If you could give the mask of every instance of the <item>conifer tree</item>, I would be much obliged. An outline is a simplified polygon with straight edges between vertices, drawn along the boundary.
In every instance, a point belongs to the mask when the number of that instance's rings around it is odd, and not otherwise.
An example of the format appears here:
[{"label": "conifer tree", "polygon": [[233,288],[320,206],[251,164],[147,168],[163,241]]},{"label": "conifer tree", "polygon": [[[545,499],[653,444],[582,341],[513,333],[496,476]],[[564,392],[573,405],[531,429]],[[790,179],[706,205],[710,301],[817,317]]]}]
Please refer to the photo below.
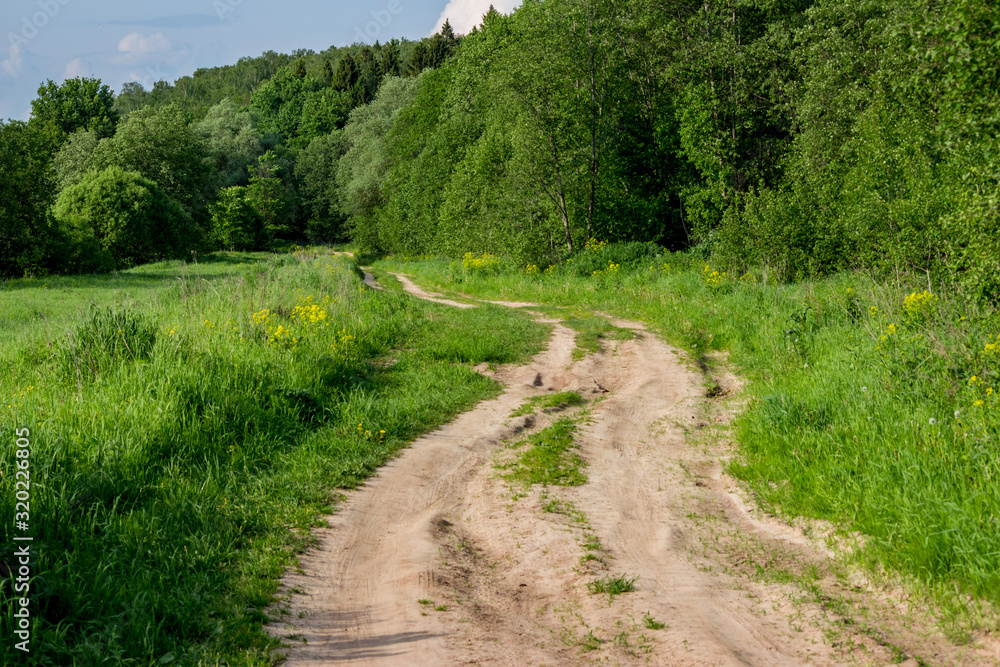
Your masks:
[{"label": "conifer tree", "polygon": [[351,91],[358,80],[359,76],[358,68],[353,58],[350,54],[345,54],[339,62],[332,83],[332,87],[336,90],[344,92]]},{"label": "conifer tree", "polygon": [[398,76],[400,67],[399,41],[395,39],[382,45],[379,61],[379,80],[386,76]]},{"label": "conifer tree", "polygon": [[295,72],[295,76],[300,79],[304,79],[307,74],[303,58],[299,58],[297,62]]},{"label": "conifer tree", "polygon": [[407,69],[407,73],[412,76],[417,76],[427,66],[426,62],[428,58],[428,53],[426,45],[422,42],[418,42],[413,51]]},{"label": "conifer tree", "polygon": [[330,87],[332,84],[334,76],[332,66],[330,60],[326,59],[323,70],[323,82],[326,87]]}]

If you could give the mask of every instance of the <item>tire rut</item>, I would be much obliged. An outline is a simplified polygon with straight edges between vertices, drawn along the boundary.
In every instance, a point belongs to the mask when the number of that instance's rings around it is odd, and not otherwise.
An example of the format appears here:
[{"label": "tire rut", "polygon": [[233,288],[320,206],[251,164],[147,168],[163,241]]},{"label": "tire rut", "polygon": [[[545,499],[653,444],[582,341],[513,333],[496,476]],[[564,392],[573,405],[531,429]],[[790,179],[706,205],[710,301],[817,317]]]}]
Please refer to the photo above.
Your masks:
[{"label": "tire rut", "polygon": [[[796,584],[758,576],[777,562],[794,574],[810,566],[821,571],[830,557],[793,529],[753,518],[736,485],[721,472],[731,448],[717,431],[704,438],[692,437],[709,423],[723,423],[728,415],[707,398],[702,375],[682,355],[634,322],[614,321],[638,334],[574,362],[575,332],[556,322],[546,349],[525,365],[503,368],[496,374],[506,391],[416,441],[353,493],[319,533],[319,547],[299,559],[301,568],[284,579],[290,598],[272,633],[288,639],[287,665],[349,664],[354,665],[569,665],[608,661],[618,664],[711,665],[887,664],[907,654],[804,596]],[[556,416],[508,417],[529,397],[571,389],[590,399],[576,439],[589,481],[578,488],[520,489],[507,485],[492,466],[521,432],[549,424]],[[900,631],[898,641],[948,664],[992,664],[980,650],[961,651],[941,638]],[[612,598],[588,593],[588,583],[614,574],[636,579],[636,591]],[[476,307],[421,290],[408,277],[396,274],[407,293],[457,307]],[[892,616],[893,600],[881,606],[870,594],[864,602],[890,615],[879,630],[890,633],[903,621]],[[816,586],[829,591],[837,585],[829,572]]]}]

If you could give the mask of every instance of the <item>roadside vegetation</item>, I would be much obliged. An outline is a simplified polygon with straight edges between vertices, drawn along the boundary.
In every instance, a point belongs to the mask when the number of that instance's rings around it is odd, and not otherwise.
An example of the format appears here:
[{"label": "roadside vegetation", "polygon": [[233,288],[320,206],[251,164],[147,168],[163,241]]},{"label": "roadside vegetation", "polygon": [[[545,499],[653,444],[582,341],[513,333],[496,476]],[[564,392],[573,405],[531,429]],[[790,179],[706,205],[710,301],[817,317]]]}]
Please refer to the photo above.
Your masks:
[{"label": "roadside vegetation", "polygon": [[[541,348],[548,332],[515,311],[493,308],[459,311],[364,287],[352,262],[322,251],[304,250],[284,255],[220,254],[192,264],[160,263],[113,275],[10,281],[0,289],[0,307],[6,315],[0,333],[1,438],[13,443],[15,428],[30,428],[31,511],[28,530],[16,533],[32,536],[32,658],[35,664],[271,664],[267,651],[276,644],[261,628],[281,576],[337,501],[338,490],[354,488],[409,441],[500,390],[497,383],[471,370],[472,364],[520,362]],[[0,514],[14,517],[14,450],[7,446],[0,453]],[[3,637],[13,638],[12,576],[4,576]],[[0,553],[5,575],[18,568],[8,520]],[[9,640],[0,649],[4,664],[22,662]]]},{"label": "roadside vegetation", "polygon": [[[34,624],[40,664],[260,662],[270,642],[258,629],[277,577],[333,500],[329,490],[354,486],[410,439],[498,390],[469,365],[515,362],[537,350],[546,331],[516,312],[488,306],[462,311],[409,300],[383,270],[400,270],[439,290],[540,303],[559,310],[577,332],[577,359],[636,333],[611,326],[600,313],[646,321],[709,373],[725,358],[749,381],[747,409],[734,426],[740,450],[728,469],[778,514],[828,519],[868,565],[900,572],[953,599],[1000,601],[1000,4],[986,0],[858,2],[526,0],[507,16],[491,8],[467,35],[456,34],[448,22],[429,38],[265,54],[145,89],[132,82],[117,92],[88,76],[41,84],[28,121],[0,121],[0,437],[10,444],[16,427],[31,430]],[[14,447],[0,448],[0,582],[11,587]],[[317,252],[267,253],[305,243],[351,242],[385,280],[385,293],[365,290],[352,263]],[[570,433],[557,434],[530,465],[576,471]],[[13,603],[5,597],[0,626],[11,637]]]},{"label": "roadside vegetation", "polygon": [[581,262],[607,266],[607,256],[623,250],[596,245],[584,255],[537,272],[508,261],[489,274],[464,271],[449,259],[387,257],[375,266],[411,274],[424,286],[482,297],[524,300],[644,320],[669,341],[687,350],[709,375],[725,362],[749,380],[747,409],[733,426],[739,449],[729,466],[730,473],[745,481],[765,508],[787,517],[804,516],[832,521],[838,536],[857,548],[854,556],[869,565],[906,573],[949,598],[960,592],[996,604],[1000,598],[1000,460],[995,444],[1000,440],[1000,317],[995,309],[956,290],[928,289],[925,276],[890,284],[859,272],[791,284],[777,282],[767,270],[730,275],[693,253],[650,255],[621,266],[611,275],[579,272]]}]

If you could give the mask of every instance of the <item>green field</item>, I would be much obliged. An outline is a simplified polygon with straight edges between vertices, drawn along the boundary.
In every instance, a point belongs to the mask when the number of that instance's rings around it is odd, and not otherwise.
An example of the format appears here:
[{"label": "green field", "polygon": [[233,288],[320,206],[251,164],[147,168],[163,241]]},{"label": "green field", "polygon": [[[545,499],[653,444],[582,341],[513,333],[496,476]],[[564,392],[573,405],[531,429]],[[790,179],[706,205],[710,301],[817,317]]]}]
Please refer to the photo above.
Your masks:
[{"label": "green field", "polygon": [[1000,602],[1000,404],[1000,318],[993,307],[978,305],[957,292],[935,294],[924,284],[892,286],[862,273],[845,273],[826,279],[785,285],[760,272],[729,276],[691,254],[644,255],[640,247],[599,246],[544,271],[497,260],[490,263],[396,256],[377,262],[376,266],[413,275],[423,286],[486,298],[504,298],[545,303],[584,323],[580,311],[599,311],[646,322],[669,341],[687,350],[706,372],[707,394],[718,392],[712,378],[725,360],[748,381],[746,410],[733,427],[739,449],[728,470],[746,483],[765,508],[787,517],[806,516],[831,521],[841,540],[864,542],[853,554],[874,572],[882,568],[906,575],[940,595],[957,615],[969,611],[968,595],[993,603]]},{"label": "green field", "polygon": [[[217,253],[193,263],[159,263],[112,275],[8,281],[0,289],[0,347],[3,447],[0,451],[0,514],[15,514],[15,429],[30,429],[30,517],[26,531],[4,522],[0,559],[8,573],[18,568],[13,535],[31,535],[32,630],[29,661],[6,640],[0,648],[3,664],[272,664],[268,652],[277,644],[261,628],[281,574],[310,542],[309,532],[338,501],[337,490],[356,486],[408,442],[499,390],[497,383],[471,370],[472,364],[520,362],[541,348],[548,332],[519,313],[494,306],[460,311],[365,287],[353,262],[319,250],[279,255]],[[3,637],[13,638],[15,602],[10,596],[13,573],[4,580]]]}]

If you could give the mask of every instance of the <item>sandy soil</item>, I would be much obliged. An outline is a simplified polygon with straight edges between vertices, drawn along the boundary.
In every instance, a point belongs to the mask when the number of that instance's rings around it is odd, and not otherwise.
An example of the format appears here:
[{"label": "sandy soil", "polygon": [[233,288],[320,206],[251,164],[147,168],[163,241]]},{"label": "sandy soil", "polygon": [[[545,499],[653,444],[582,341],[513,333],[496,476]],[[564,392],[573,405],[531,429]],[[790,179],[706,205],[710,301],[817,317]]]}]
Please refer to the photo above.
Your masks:
[{"label": "sandy soil", "polygon": [[[903,589],[866,580],[835,561],[810,526],[804,531],[763,515],[723,469],[731,450],[724,427],[739,405],[739,382],[729,374],[718,374],[721,391],[707,392],[705,377],[688,359],[633,322],[614,322],[637,331],[635,339],[606,345],[601,351],[574,362],[574,332],[557,323],[546,350],[524,366],[503,368],[492,375],[506,386],[505,392],[417,441],[348,498],[320,535],[320,544],[284,582],[290,595],[271,631],[288,639],[287,665],[572,665],[592,663],[678,665],[1000,664],[1000,645],[988,636],[960,646],[946,639]],[[589,402],[577,438],[589,482],[573,488],[510,487],[496,467],[516,454],[507,445],[560,417],[559,413],[509,417],[528,397],[567,389],[578,390]],[[587,590],[593,580],[620,574],[635,580],[635,591],[612,597]],[[416,296],[460,307],[474,307],[425,292],[401,275],[403,287]]]}]

